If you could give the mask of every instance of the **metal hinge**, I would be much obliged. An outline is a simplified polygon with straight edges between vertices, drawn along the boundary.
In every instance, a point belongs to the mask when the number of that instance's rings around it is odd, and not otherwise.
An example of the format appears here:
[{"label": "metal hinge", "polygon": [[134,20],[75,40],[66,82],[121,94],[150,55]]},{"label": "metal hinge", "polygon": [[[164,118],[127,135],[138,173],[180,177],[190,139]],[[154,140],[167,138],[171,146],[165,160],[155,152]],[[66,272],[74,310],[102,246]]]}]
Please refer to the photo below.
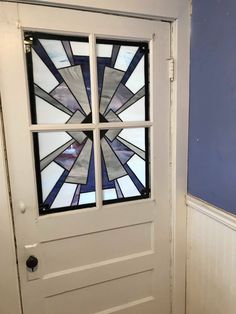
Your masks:
[{"label": "metal hinge", "polygon": [[192,4],[192,0],[189,0],[189,8],[190,16],[192,16],[192,15],[193,11],[192,13],[193,9]]},{"label": "metal hinge", "polygon": [[175,65],[174,58],[170,58],[168,59],[169,63],[169,78],[171,82],[173,82],[175,78]]},{"label": "metal hinge", "polygon": [[33,43],[33,39],[32,35],[28,35],[26,34],[24,39],[25,53],[29,53],[31,51],[31,47]]}]

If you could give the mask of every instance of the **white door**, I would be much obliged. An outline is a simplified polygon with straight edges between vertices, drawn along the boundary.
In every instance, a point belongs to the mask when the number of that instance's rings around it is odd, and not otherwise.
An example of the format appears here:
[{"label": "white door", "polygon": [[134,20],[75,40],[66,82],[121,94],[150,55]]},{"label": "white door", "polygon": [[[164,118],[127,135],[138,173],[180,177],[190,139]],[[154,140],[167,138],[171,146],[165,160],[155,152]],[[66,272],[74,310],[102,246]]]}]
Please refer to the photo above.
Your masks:
[{"label": "white door", "polygon": [[106,314],[110,313],[129,314],[166,314],[170,312],[170,231],[171,221],[169,195],[169,149],[170,85],[168,75],[168,59],[170,55],[170,23],[70,10],[9,3],[2,3],[0,19],[1,44],[0,51],[0,79],[9,166],[21,292],[24,314]]}]

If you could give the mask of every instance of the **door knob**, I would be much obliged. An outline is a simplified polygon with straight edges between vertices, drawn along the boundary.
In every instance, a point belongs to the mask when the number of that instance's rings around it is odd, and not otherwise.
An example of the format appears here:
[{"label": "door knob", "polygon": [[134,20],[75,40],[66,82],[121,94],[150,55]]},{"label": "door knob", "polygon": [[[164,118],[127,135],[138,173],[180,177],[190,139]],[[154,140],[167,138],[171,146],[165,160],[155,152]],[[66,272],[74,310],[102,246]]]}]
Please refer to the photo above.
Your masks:
[{"label": "door knob", "polygon": [[31,269],[32,272],[36,271],[36,268],[38,264],[38,260],[35,256],[31,255],[32,256],[29,256],[26,262],[26,264],[27,268]]}]

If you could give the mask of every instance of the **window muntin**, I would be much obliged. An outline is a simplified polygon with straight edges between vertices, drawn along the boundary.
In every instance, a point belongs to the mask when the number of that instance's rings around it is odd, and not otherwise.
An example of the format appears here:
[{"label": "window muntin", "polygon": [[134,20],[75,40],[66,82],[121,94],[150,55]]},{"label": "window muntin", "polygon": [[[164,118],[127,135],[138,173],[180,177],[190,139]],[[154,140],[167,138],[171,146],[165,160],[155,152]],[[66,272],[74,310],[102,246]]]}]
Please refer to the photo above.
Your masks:
[{"label": "window muntin", "polygon": [[[101,163],[100,168],[102,180],[100,189],[103,204],[148,198],[150,193],[149,180],[149,128],[140,123],[149,119],[148,49],[148,43],[97,39],[96,44],[97,79],[98,107],[98,123],[94,123],[94,112],[92,115],[91,92],[91,59],[88,38],[84,37],[73,37],[36,33],[26,33],[25,38],[31,106],[31,117],[36,131],[33,132],[39,209],[39,214],[44,214],[81,208],[96,206],[97,194],[95,180],[97,179],[94,158],[94,154],[100,154]],[[100,142],[94,146],[94,141],[99,140],[94,134],[98,131],[100,135]],[[37,132],[37,126],[43,125],[44,132]],[[137,122],[135,127],[128,126],[130,122]],[[119,123],[119,128],[114,127],[114,122]],[[74,124],[76,128],[66,127],[70,124]],[[85,122],[87,130],[81,127]],[[61,132],[56,129],[59,124]],[[103,128],[106,122],[107,128]]]}]

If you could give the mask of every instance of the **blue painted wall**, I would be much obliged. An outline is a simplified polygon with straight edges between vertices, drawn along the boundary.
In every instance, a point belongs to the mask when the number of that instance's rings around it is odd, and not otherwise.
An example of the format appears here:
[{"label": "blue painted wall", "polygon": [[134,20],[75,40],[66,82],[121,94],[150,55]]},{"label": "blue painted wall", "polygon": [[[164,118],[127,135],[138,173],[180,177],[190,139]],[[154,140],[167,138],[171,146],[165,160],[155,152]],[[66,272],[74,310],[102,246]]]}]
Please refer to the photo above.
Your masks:
[{"label": "blue painted wall", "polygon": [[190,88],[189,155],[188,189],[189,193],[229,212],[236,214],[236,0],[193,0],[193,8],[191,42],[191,65]]}]

